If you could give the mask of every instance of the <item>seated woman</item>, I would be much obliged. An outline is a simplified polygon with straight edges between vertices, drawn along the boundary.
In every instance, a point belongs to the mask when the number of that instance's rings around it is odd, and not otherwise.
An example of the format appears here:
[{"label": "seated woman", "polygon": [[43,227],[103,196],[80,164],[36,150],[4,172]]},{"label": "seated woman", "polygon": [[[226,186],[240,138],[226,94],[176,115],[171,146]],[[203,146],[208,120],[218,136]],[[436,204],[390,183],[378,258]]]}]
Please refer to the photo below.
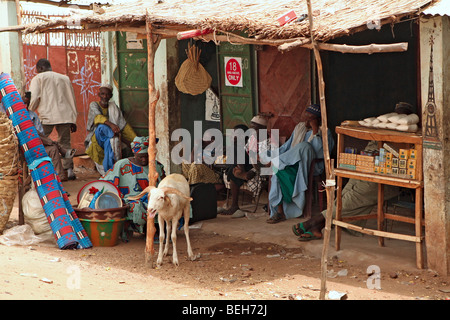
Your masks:
[{"label": "seated woman", "polygon": [[[312,161],[317,158],[323,159],[323,155],[322,132],[320,126],[321,120],[320,105],[311,105],[307,107],[303,116],[306,122],[301,122],[297,125],[288,141],[278,149],[278,156],[272,159],[272,167],[274,171],[271,180],[271,184],[269,192],[270,216],[266,223],[277,223],[291,218],[300,217],[303,213],[305,202],[305,192],[308,186],[308,176]],[[316,163],[314,170],[314,175],[320,175],[324,169],[324,163]],[[334,141],[330,131],[328,129],[328,135],[329,149],[332,150],[334,146]]]},{"label": "seated woman", "polygon": [[86,127],[88,133],[85,140],[86,152],[95,163],[98,171],[102,175],[113,166],[114,162],[120,159],[121,149],[121,142],[118,137],[120,133],[125,142],[130,143],[137,136],[133,129],[126,121],[123,116],[121,111],[114,102],[109,100],[112,98],[112,87],[109,85],[101,85],[98,95],[101,101],[90,103],[89,108],[88,119]]},{"label": "seated woman", "polygon": [[[127,233],[133,232],[144,233],[146,223],[146,219],[148,199],[147,195],[139,200],[130,200],[127,198],[140,194],[149,184],[148,178],[149,170],[148,165],[149,161],[148,156],[148,137],[136,137],[131,144],[131,148],[135,156],[117,161],[114,165],[100,180],[105,180],[110,182],[117,186],[126,205],[128,205],[127,214],[127,218],[128,222],[122,236],[123,241],[128,239]],[[157,184],[165,177],[164,168],[162,164],[155,160],[158,177]]]},{"label": "seated woman", "polygon": [[[203,163],[194,163],[194,148],[191,153],[190,159],[190,163],[182,163],[182,173],[185,177],[190,185],[201,183],[210,183],[216,185],[216,190],[220,190],[223,185],[220,175],[208,165]],[[204,150],[208,145],[214,141],[212,136],[206,136],[204,140],[202,140],[202,150]]]}]

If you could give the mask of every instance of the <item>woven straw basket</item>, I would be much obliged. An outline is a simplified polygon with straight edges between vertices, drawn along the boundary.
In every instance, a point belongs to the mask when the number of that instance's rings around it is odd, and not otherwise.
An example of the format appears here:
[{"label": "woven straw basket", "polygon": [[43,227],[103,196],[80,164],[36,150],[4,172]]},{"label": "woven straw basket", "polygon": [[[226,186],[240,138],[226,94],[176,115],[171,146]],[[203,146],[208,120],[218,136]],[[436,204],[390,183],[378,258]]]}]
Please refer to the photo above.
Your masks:
[{"label": "woven straw basket", "polygon": [[210,87],[212,79],[208,72],[204,68],[199,62],[199,59],[201,52],[197,47],[189,45],[187,52],[188,59],[183,62],[175,79],[175,83],[179,91],[187,94],[196,95],[200,94],[204,92]]},{"label": "woven straw basket", "polygon": [[5,226],[9,219],[14,203],[15,198],[18,191],[18,162],[19,158],[17,137],[13,134],[12,124],[5,114],[0,113],[0,234],[3,233]]}]

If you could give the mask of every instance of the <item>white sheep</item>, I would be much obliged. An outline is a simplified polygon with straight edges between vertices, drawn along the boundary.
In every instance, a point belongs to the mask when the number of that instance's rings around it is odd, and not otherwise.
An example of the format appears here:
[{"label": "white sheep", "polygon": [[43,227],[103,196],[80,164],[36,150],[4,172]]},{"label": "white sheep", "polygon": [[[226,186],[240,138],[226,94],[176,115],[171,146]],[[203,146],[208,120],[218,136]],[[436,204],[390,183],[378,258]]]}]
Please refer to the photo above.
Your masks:
[{"label": "white sheep", "polygon": [[157,260],[157,267],[162,265],[163,256],[167,255],[169,247],[169,239],[167,239],[163,253],[162,249],[165,238],[164,227],[164,222],[167,222],[167,235],[171,234],[171,238],[173,246],[173,256],[172,261],[175,266],[179,265],[176,247],[176,232],[179,219],[184,215],[184,231],[186,238],[188,255],[191,260],[195,258],[191,247],[189,235],[189,229],[188,225],[190,216],[190,201],[191,201],[189,184],[184,176],[180,174],[170,174],[159,183],[158,187],[150,186],[137,196],[129,198],[135,201],[150,192],[149,197],[147,213],[151,219],[158,213],[158,222],[160,227],[159,236],[160,245],[159,246],[159,252]]}]

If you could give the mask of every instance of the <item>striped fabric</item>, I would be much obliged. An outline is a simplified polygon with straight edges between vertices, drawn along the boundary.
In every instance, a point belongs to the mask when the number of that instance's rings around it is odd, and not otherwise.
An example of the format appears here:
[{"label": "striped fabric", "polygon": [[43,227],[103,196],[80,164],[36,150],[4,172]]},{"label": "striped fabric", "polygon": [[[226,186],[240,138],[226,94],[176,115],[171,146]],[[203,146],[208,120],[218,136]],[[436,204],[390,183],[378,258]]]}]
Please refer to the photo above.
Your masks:
[{"label": "striped fabric", "polygon": [[34,183],[42,205],[59,248],[62,249],[80,249],[92,247],[92,243],[88,237],[71,205],[68,197],[50,159],[47,154],[37,131],[32,122],[27,109],[20,96],[9,74],[2,73],[0,76],[0,101],[3,105],[9,118],[12,122],[19,144],[29,168],[31,171],[31,176]]}]

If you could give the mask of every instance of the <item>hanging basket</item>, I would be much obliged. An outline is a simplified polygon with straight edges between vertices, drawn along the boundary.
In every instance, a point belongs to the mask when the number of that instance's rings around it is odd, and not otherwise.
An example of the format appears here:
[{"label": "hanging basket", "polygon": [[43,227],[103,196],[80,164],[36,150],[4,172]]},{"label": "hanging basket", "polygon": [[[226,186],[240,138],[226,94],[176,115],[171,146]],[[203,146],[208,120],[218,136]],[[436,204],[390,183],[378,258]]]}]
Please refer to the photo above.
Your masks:
[{"label": "hanging basket", "polygon": [[19,159],[17,138],[13,133],[12,125],[6,114],[0,113],[0,233],[2,233],[9,219],[14,203],[15,198],[18,192],[18,161]]},{"label": "hanging basket", "polygon": [[192,46],[189,44],[186,51],[188,59],[183,62],[175,79],[175,83],[179,91],[187,94],[196,95],[200,94],[204,92],[210,87],[212,79],[208,72],[204,68],[199,62],[199,59],[201,52],[196,46]]}]

